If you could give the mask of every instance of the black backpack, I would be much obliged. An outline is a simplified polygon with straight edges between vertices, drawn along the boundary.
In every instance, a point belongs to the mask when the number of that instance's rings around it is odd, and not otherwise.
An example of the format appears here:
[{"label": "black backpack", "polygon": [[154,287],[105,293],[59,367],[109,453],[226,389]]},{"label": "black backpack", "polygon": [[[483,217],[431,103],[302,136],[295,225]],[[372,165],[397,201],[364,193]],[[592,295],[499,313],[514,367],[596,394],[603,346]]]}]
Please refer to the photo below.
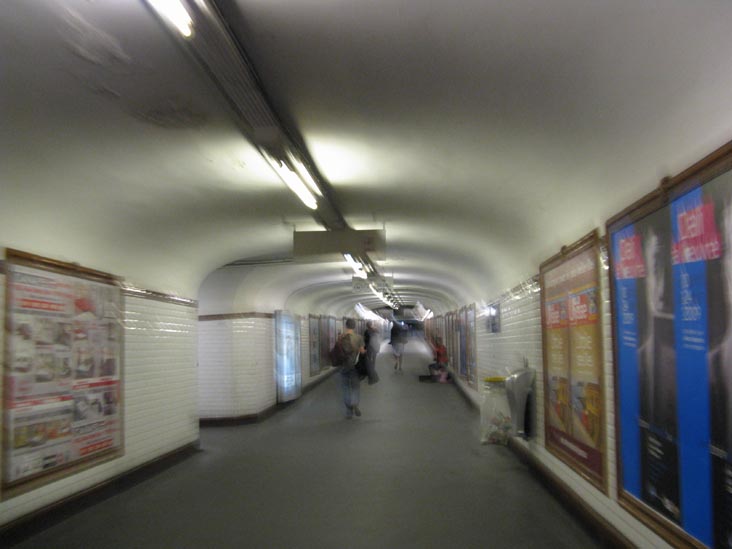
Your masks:
[{"label": "black backpack", "polygon": [[336,341],[336,342],[330,353],[331,364],[334,366],[343,366],[348,359],[353,355],[353,347],[351,339],[347,334],[342,334]]}]

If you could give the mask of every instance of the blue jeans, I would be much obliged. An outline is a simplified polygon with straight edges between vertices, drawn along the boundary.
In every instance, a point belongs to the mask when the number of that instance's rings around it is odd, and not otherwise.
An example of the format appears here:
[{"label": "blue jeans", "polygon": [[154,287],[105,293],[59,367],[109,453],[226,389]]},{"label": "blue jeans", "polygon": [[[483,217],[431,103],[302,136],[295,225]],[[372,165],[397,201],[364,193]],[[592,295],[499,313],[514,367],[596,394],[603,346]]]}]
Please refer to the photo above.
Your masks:
[{"label": "blue jeans", "polygon": [[360,381],[357,372],[352,368],[347,371],[342,370],[340,374],[341,378],[343,393],[344,404],[349,416],[353,414],[353,407],[358,405],[360,401]]}]

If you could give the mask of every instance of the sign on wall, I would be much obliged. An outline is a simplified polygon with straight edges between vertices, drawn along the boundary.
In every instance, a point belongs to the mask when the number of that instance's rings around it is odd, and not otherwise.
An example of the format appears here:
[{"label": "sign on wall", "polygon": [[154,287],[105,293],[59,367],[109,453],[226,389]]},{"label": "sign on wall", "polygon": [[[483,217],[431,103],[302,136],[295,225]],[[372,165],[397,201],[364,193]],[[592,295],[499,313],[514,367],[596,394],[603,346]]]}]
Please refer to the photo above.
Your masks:
[{"label": "sign on wall", "polygon": [[2,476],[4,485],[13,485],[100,456],[122,451],[122,392],[121,388],[123,319],[122,294],[117,281],[109,275],[8,250],[6,272],[7,297],[3,411],[4,435]]},{"label": "sign on wall", "polygon": [[606,491],[605,468],[603,391],[603,363],[600,301],[599,267],[599,237],[597,230],[541,265],[540,276],[542,294],[542,333],[544,364],[546,447],[602,490]]},{"label": "sign on wall", "polygon": [[301,394],[302,382],[300,354],[301,348],[300,335],[300,323],[298,318],[287,311],[277,310],[275,314],[275,333],[277,402],[287,402],[299,398]]},{"label": "sign on wall", "polygon": [[[614,338],[617,376],[619,493],[621,503],[662,532],[676,533],[686,542],[725,548],[732,548],[732,172],[732,143],[665,184],[632,207],[607,222],[610,247]],[[670,521],[678,525],[683,532],[666,526]]]}]

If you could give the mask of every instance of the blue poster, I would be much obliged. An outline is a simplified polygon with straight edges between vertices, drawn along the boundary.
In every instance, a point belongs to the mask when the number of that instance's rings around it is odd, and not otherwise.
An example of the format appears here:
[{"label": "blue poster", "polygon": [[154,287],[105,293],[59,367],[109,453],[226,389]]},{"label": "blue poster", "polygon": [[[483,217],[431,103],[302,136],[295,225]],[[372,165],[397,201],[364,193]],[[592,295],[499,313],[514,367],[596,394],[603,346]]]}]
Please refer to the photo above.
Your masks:
[{"label": "blue poster", "polygon": [[619,411],[619,418],[621,437],[620,449],[623,466],[623,485],[626,490],[637,498],[641,499],[640,434],[639,422],[640,412],[640,400],[637,352],[639,339],[636,278],[644,274],[640,245],[632,225],[612,235],[612,253],[615,260],[615,291],[617,306],[615,318],[618,343],[618,391],[622,405]]},{"label": "blue poster", "polygon": [[613,272],[618,394],[619,456],[623,490],[679,525],[689,535],[710,547],[732,549],[732,249],[732,173],[728,172],[701,186],[674,198],[669,204],[610,233]]},{"label": "blue poster", "polygon": [[676,379],[675,318],[671,260],[671,230],[669,213],[666,209],[657,211],[613,234],[612,239],[616,296],[616,317],[618,364],[618,386],[621,402],[619,413],[623,486],[626,491],[675,522],[680,522],[681,512],[679,485],[679,472]]},{"label": "blue poster", "polygon": [[697,189],[674,201],[671,206],[673,238],[673,268],[678,399],[683,405],[684,413],[679,414],[679,436],[682,525],[690,534],[707,544],[712,544],[711,479],[709,383],[707,365],[708,337],[707,260],[719,258],[719,246],[712,250],[705,246],[705,241],[718,240],[715,235],[705,234],[705,230],[717,231],[712,227],[705,227],[704,216],[713,216],[713,207],[704,206],[701,188]]}]

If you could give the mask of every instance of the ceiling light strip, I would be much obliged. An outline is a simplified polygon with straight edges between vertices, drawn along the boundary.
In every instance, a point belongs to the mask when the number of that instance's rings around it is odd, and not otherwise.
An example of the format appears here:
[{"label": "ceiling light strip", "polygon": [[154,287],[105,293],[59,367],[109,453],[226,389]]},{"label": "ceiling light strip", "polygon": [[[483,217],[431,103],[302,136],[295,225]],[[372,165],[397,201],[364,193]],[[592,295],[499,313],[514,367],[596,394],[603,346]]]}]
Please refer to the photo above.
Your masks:
[{"label": "ceiling light strip", "polygon": [[191,16],[179,0],[148,0],[148,2],[155,10],[159,15],[170,23],[179,31],[181,35],[187,38],[191,37],[193,33],[193,22]]},{"label": "ceiling light strip", "polygon": [[309,190],[303,182],[298,174],[290,169],[283,161],[273,158],[264,152],[264,156],[270,165],[280,178],[300,199],[308,208],[315,210],[318,206],[316,198]]}]

